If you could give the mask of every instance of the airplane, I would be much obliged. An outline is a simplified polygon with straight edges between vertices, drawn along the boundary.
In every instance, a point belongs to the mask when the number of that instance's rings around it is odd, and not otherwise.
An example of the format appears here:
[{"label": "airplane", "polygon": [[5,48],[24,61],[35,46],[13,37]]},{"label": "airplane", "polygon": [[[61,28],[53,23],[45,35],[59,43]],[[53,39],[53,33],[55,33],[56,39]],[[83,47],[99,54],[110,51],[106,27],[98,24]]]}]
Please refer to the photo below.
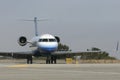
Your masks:
[{"label": "airplane", "polygon": [[41,56],[45,56],[46,58],[46,64],[51,64],[55,63],[56,65],[56,59],[57,57],[55,56],[64,55],[69,55],[67,54],[72,55],[78,55],[82,53],[91,53],[89,52],[79,52],[63,51],[57,51],[58,45],[60,42],[60,38],[58,36],[54,36],[50,34],[44,34],[40,36],[38,34],[37,21],[40,21],[36,19],[38,18],[36,17],[34,17],[34,20],[30,20],[30,21],[34,21],[35,25],[35,37],[33,37],[30,41],[28,40],[27,39],[25,36],[21,36],[18,40],[18,44],[21,46],[25,46],[26,44],[30,44],[30,46],[29,46],[31,50],[32,51],[22,52],[0,52],[0,55],[3,56],[20,57],[18,58],[23,57],[27,59],[27,64],[31,64],[33,63],[33,59],[32,56],[37,57]]}]

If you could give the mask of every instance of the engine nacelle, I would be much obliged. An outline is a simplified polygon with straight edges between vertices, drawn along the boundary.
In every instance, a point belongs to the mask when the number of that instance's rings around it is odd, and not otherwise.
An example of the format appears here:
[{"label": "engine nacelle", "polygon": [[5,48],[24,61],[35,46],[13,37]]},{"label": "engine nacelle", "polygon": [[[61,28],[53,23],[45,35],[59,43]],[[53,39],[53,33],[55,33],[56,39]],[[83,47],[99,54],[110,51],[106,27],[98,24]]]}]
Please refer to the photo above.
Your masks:
[{"label": "engine nacelle", "polygon": [[57,36],[55,36],[56,39],[58,43],[60,42],[60,38]]},{"label": "engine nacelle", "polygon": [[21,46],[25,46],[27,43],[27,38],[23,36],[21,36],[18,40],[19,45]]}]

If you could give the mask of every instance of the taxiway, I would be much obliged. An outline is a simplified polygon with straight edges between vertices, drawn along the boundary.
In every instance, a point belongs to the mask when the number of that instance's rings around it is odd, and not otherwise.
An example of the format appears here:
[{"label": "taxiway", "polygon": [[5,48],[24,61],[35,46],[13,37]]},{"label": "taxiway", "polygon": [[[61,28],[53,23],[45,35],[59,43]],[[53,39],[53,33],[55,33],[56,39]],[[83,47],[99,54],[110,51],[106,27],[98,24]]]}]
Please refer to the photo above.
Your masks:
[{"label": "taxiway", "polygon": [[120,64],[28,64],[30,65],[26,64],[0,64],[0,80],[119,80],[120,78]]}]

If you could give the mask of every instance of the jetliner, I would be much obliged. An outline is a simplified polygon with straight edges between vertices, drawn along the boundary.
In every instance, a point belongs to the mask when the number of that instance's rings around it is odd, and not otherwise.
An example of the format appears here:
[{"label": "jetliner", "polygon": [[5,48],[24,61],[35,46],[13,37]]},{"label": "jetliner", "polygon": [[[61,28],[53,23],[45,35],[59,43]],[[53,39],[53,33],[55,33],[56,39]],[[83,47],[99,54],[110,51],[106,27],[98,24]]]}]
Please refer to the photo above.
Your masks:
[{"label": "jetliner", "polygon": [[37,20],[37,17],[35,17],[34,20],[28,20],[30,21],[34,21],[35,25],[35,37],[33,37],[30,41],[28,40],[27,39],[25,36],[21,36],[18,40],[19,45],[21,46],[25,46],[26,44],[30,44],[30,46],[29,46],[31,50],[32,51],[24,52],[0,52],[0,55],[5,56],[17,57],[15,56],[21,57],[21,56],[27,59],[27,63],[30,64],[34,63],[33,62],[32,56],[36,57],[43,56],[47,57],[46,60],[46,64],[55,63],[56,63],[56,58],[57,58],[56,56],[68,54],[71,55],[79,55],[81,53],[89,53],[87,52],[73,52],[63,51],[65,52],[61,51],[57,51],[58,45],[60,42],[60,38],[58,36],[54,36],[50,34],[44,34],[40,36],[38,35],[37,22],[38,21],[40,20]]}]

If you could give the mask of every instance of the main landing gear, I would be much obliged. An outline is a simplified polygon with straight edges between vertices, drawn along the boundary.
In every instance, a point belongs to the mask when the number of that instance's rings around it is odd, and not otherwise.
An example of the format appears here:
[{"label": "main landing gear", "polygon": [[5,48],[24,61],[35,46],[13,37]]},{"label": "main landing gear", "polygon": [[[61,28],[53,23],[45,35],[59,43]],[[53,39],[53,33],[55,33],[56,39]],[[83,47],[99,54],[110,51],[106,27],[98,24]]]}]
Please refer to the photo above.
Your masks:
[{"label": "main landing gear", "polygon": [[[57,60],[56,56],[47,56],[46,63],[47,64],[56,64],[56,58]],[[27,64],[32,64],[33,62],[32,55],[27,55]]]},{"label": "main landing gear", "polygon": [[56,64],[56,56],[47,56],[46,63],[47,64]]},{"label": "main landing gear", "polygon": [[27,55],[27,64],[32,64],[33,62],[32,55]]}]

